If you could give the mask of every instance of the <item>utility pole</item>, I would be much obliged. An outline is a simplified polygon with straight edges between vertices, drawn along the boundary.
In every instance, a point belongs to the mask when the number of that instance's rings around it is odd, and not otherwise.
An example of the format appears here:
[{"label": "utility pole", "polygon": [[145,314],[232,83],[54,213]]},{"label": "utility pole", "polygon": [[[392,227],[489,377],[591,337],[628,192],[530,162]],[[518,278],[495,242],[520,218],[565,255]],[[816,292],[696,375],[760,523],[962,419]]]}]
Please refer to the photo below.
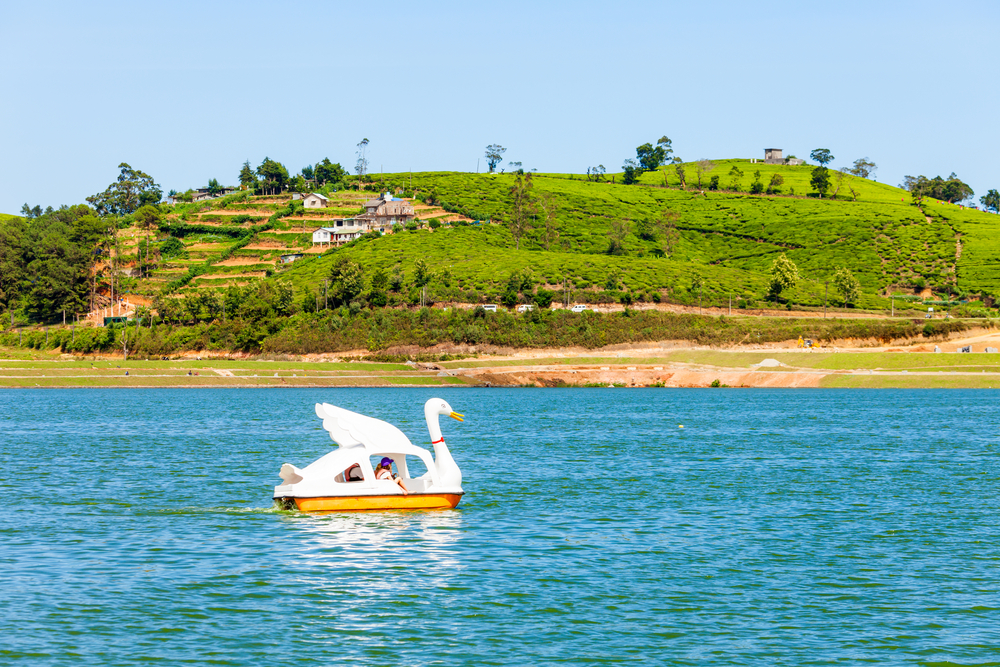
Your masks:
[{"label": "utility pole", "polygon": [[824,319],[826,318],[827,314],[828,292],[828,281],[824,281],[825,288],[824,307]]},{"label": "utility pole", "polygon": [[891,317],[894,317],[894,295],[891,295]]}]

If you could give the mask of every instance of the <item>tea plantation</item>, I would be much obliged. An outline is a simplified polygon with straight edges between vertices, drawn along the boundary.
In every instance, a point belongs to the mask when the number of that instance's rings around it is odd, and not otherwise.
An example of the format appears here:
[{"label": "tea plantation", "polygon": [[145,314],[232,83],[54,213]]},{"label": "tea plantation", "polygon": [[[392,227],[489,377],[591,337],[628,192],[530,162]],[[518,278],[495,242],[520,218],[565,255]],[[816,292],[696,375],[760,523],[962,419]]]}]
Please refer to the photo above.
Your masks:
[{"label": "tea plantation", "polygon": [[[712,174],[721,174],[721,187],[730,187],[728,172],[736,164],[744,173],[739,187],[747,188],[757,168],[765,185],[773,172],[783,174],[782,195],[757,195],[696,187],[693,165],[685,165],[687,188],[683,190],[673,167],[645,174],[637,185],[590,181],[581,175],[533,174],[532,198],[549,204],[559,236],[546,239],[540,207],[533,216],[534,228],[521,237],[519,250],[505,223],[512,215],[511,189],[517,176],[442,172],[385,175],[376,186],[438,205],[474,222],[405,231],[378,239],[364,239],[323,257],[296,265],[283,274],[301,290],[315,290],[328,273],[331,257],[340,253],[357,261],[369,271],[378,268],[410,274],[417,260],[424,259],[437,274],[430,288],[439,297],[478,301],[495,299],[512,272],[527,272],[535,281],[554,290],[569,278],[577,290],[573,298],[587,300],[587,293],[631,291],[639,300],[657,294],[673,302],[696,303],[699,286],[706,303],[725,303],[729,296],[763,306],[770,265],[782,252],[799,267],[799,286],[781,296],[800,306],[822,305],[825,285],[840,268],[848,268],[861,283],[860,307],[886,308],[888,294],[914,294],[928,287],[939,297],[1000,294],[1000,273],[993,241],[1000,217],[931,200],[918,208],[904,190],[846,175],[835,198],[820,199],[808,190],[811,167],[755,164],[738,160],[717,162]],[[678,237],[668,256],[657,256],[664,248],[662,235],[650,235],[646,226],[668,211],[674,214]],[[610,237],[616,227],[621,237],[620,254],[609,254]]]}]

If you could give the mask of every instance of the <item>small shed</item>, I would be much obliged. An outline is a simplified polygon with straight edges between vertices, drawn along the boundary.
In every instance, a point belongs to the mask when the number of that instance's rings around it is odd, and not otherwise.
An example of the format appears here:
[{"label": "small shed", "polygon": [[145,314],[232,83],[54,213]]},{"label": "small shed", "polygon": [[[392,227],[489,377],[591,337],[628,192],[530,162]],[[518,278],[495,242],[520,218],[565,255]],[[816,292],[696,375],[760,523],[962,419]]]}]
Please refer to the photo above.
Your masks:
[{"label": "small shed", "polygon": [[305,208],[325,208],[328,206],[329,200],[326,196],[318,193],[310,193],[303,198],[303,204]]},{"label": "small shed", "polygon": [[289,254],[285,254],[280,256],[280,260],[282,264],[290,264],[304,256],[302,253],[293,253]]}]

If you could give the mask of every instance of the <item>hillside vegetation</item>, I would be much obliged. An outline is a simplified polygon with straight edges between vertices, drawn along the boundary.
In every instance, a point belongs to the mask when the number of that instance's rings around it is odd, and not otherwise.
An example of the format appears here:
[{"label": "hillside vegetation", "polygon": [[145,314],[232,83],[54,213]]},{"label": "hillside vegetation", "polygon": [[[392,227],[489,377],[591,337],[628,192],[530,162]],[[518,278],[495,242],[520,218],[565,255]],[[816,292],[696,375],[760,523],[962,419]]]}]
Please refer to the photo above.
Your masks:
[{"label": "hillside vegetation", "polygon": [[[860,294],[849,305],[862,309],[889,310],[889,294],[926,305],[954,306],[968,300],[955,314],[985,315],[1000,291],[998,216],[926,198],[919,202],[903,189],[836,172],[824,198],[811,191],[812,168],[721,159],[699,176],[696,164],[670,165],[642,174],[635,185],[622,185],[620,174],[597,177],[569,174],[483,174],[431,172],[383,175],[365,180],[344,176],[317,189],[330,197],[329,208],[307,210],[287,192],[257,197],[247,190],[203,202],[150,206],[116,217],[99,217],[86,205],[46,212],[31,219],[0,215],[0,264],[0,307],[17,312],[20,323],[50,322],[110,303],[113,294],[156,309],[161,319],[179,326],[233,316],[255,322],[311,312],[327,304],[348,318],[368,307],[454,302],[471,304],[661,302],[749,309],[770,306],[805,309],[847,305],[835,289],[837,272],[849,271],[859,282]],[[339,249],[312,246],[313,229],[362,212],[363,203],[381,190],[411,200],[419,220],[382,237],[373,233]],[[769,293],[772,264],[784,256],[798,268],[798,282],[777,294]],[[236,346],[246,350],[287,328],[270,322]],[[45,260],[49,238],[62,238],[58,261]],[[282,255],[304,255],[293,263],[282,263]]]},{"label": "hillside vegetation", "polygon": [[[849,269],[861,283],[860,307],[885,307],[888,293],[913,294],[930,287],[940,298],[968,294],[993,296],[1000,286],[1000,269],[990,261],[997,216],[932,201],[919,209],[904,190],[846,175],[859,200],[844,199],[845,184],[837,199],[818,199],[813,196],[753,195],[736,192],[697,190],[688,174],[688,189],[683,189],[671,168],[642,176],[643,186],[587,181],[578,175],[534,175],[532,197],[549,203],[558,233],[547,240],[542,220],[520,240],[520,250],[505,224],[512,215],[510,190],[517,177],[505,174],[426,173],[384,176],[382,187],[434,202],[479,224],[414,230],[379,239],[363,240],[338,252],[371,269],[408,272],[421,257],[439,274],[434,293],[467,300],[496,299],[511,272],[528,272],[537,281],[555,290],[568,277],[578,290],[602,290],[616,286],[641,298],[655,293],[678,303],[695,303],[699,284],[706,303],[727,301],[729,294],[749,305],[763,303],[772,262],[783,253],[799,267],[800,284],[781,296],[799,305],[816,306],[823,302],[825,285],[841,267]],[[783,192],[807,192],[810,168],[742,163],[745,188],[750,170],[784,174]],[[322,261],[293,266],[285,275],[300,289],[316,288],[329,269]],[[644,228],[665,212],[674,213],[677,239],[665,257],[662,236],[643,234]],[[624,226],[619,255],[609,254],[610,237]],[[739,161],[719,161],[715,171],[724,172]]]}]

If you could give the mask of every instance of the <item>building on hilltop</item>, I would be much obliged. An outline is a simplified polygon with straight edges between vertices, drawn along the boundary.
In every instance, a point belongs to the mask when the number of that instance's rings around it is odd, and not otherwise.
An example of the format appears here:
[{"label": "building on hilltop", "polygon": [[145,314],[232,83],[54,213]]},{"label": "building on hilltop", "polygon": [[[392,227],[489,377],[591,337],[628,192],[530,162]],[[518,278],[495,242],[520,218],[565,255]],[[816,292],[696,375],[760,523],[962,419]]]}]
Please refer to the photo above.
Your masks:
[{"label": "building on hilltop", "polygon": [[378,198],[367,201],[364,206],[366,211],[358,218],[367,222],[372,230],[384,233],[392,230],[393,225],[398,224],[404,225],[411,221],[415,218],[415,212],[412,204],[402,199],[392,197],[389,192],[385,192]]},{"label": "building on hilltop", "polygon": [[800,165],[804,163],[803,159],[793,158],[783,158],[783,149],[777,148],[764,148],[765,156],[763,161],[765,164]]},{"label": "building on hilltop", "polygon": [[317,193],[312,193],[303,197],[303,206],[306,208],[326,208],[329,203],[329,199],[324,195]]},{"label": "building on hilltop", "polygon": [[168,204],[175,204],[184,201],[187,194],[190,193],[190,201],[195,202],[203,201],[220,197],[236,192],[239,188],[231,187],[222,187],[217,194],[213,195],[208,188],[201,188],[190,190],[186,193],[177,193],[173,195],[168,195],[166,198]]}]

